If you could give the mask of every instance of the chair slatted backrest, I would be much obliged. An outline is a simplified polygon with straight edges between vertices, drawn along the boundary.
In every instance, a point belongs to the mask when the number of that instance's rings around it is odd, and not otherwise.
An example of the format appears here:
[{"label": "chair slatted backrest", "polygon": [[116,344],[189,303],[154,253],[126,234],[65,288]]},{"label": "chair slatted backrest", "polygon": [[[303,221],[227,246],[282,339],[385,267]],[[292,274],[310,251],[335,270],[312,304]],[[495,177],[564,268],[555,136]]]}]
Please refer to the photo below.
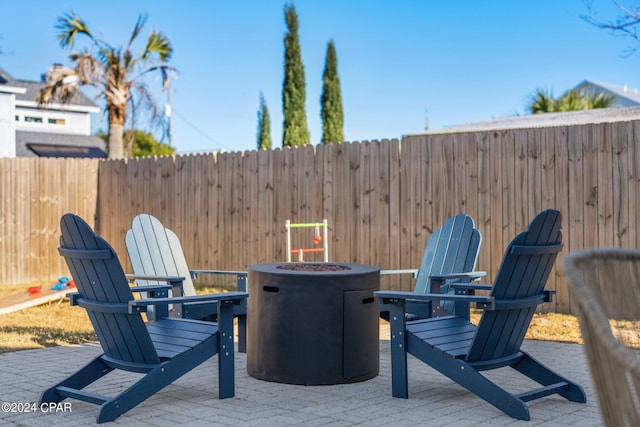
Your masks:
[{"label": "chair slatted backrest", "polygon": [[475,227],[472,217],[465,214],[459,214],[449,218],[442,227],[434,231],[427,242],[422,261],[417,277],[415,292],[423,294],[431,292],[430,275],[439,274],[446,274],[466,272],[471,272],[475,267],[481,242],[481,234]]},{"label": "chair slatted backrest", "polygon": [[86,310],[106,356],[119,361],[143,364],[156,364],[160,361],[140,313],[128,314],[126,308],[129,301],[134,299],[121,265],[113,248],[103,239],[95,234],[89,225],[81,218],[72,214],[65,214],[61,220],[61,228],[62,232],[59,251],[64,258],[73,278],[80,297],[90,304],[82,304]]},{"label": "chair slatted backrest", "polygon": [[467,361],[474,362],[504,358],[518,353],[537,306],[542,301],[544,288],[558,253],[562,249],[561,220],[560,211],[549,209],[537,215],[526,230],[515,237],[507,248],[491,292],[496,301],[496,310],[488,310],[483,312],[472,344],[467,355]]},{"label": "chair slatted backrest", "polygon": [[[178,237],[170,230],[164,227],[158,219],[148,214],[140,214],[133,219],[131,229],[126,233],[125,242],[134,273],[140,275],[169,276],[184,276],[183,287],[183,294],[187,296],[197,295],[191,277],[187,262]],[[166,282],[138,281],[139,285],[164,285]]]}]

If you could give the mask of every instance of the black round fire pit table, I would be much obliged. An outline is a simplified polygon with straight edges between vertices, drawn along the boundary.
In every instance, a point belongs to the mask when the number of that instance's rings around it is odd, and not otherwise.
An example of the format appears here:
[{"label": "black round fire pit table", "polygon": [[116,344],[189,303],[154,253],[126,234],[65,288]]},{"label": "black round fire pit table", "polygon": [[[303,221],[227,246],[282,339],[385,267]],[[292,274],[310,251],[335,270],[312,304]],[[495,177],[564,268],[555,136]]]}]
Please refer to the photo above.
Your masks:
[{"label": "black round fire pit table", "polygon": [[380,269],[369,265],[341,263],[274,263],[249,266],[248,279],[247,346],[247,370],[250,375],[259,379],[283,383],[306,385],[323,385],[358,382],[370,379],[379,374],[379,309],[373,293],[380,288]]}]

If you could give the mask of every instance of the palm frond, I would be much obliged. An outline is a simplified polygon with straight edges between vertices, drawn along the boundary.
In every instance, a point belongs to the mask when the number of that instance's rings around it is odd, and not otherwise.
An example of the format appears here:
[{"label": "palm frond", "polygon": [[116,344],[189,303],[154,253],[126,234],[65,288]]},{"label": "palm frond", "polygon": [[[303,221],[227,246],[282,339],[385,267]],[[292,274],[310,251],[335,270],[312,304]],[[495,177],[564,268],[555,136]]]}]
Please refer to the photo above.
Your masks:
[{"label": "palm frond", "polygon": [[58,18],[58,22],[55,27],[59,32],[57,37],[61,46],[64,47],[70,47],[74,44],[76,35],[83,34],[94,40],[94,38],[85,22],[74,12],[71,11]]},{"label": "palm frond", "polygon": [[177,69],[176,71],[173,67],[165,66],[167,65],[163,66],[158,67],[161,74],[162,83],[162,87],[164,91],[169,91],[170,89],[170,80],[171,78],[175,78],[177,74]]},{"label": "palm frond", "polygon": [[177,69],[168,65],[158,65],[150,67],[142,72],[132,80],[137,80],[144,75],[152,72],[159,71],[161,75],[161,77],[163,84],[163,90],[167,90],[170,82],[169,81],[170,78],[176,78],[178,73]]},{"label": "palm frond", "polygon": [[139,82],[133,82],[132,87],[140,97],[140,103],[147,107],[151,113],[153,117],[158,116],[160,110],[146,84]]},{"label": "palm frond", "polygon": [[131,87],[132,94],[130,102],[132,107],[129,111],[131,121],[139,121],[141,120],[147,123],[150,128],[162,125],[163,119],[163,110],[155,100],[152,94],[145,83],[138,81],[133,81]]},{"label": "palm frond", "polygon": [[552,90],[537,88],[535,92],[530,96],[526,107],[528,111],[532,114],[536,114],[555,111],[555,101],[553,97],[553,92]]},{"label": "palm frond", "polygon": [[39,92],[36,100],[41,109],[47,104],[54,102],[59,102],[62,104],[69,103],[79,90],[79,77],[75,69],[61,66],[53,66],[45,76],[45,87]]},{"label": "palm frond", "polygon": [[160,62],[165,62],[171,57],[173,49],[169,40],[162,32],[152,31],[150,35],[145,49],[141,57],[146,60],[153,54],[158,54]]},{"label": "palm frond", "polygon": [[126,68],[130,68],[134,63],[134,59],[133,61],[132,55],[130,50],[126,50],[123,55],[122,62],[123,60],[123,67]]},{"label": "palm frond", "polygon": [[555,101],[556,105],[556,111],[562,112],[583,110],[587,109],[587,105],[585,101],[585,96],[583,92],[575,89],[567,92]]},{"label": "palm frond", "polygon": [[135,26],[128,44],[127,47],[127,51],[130,50],[130,47],[134,41],[140,33],[146,22],[149,16],[145,15],[139,15]]},{"label": "palm frond", "polygon": [[101,82],[104,71],[104,65],[87,51],[82,54],[77,56],[75,59],[76,65],[75,69],[81,83],[93,86],[98,86]]},{"label": "palm frond", "polygon": [[607,108],[611,107],[615,99],[614,95],[599,91],[594,93],[588,94],[586,100],[589,107],[593,109],[600,108]]}]

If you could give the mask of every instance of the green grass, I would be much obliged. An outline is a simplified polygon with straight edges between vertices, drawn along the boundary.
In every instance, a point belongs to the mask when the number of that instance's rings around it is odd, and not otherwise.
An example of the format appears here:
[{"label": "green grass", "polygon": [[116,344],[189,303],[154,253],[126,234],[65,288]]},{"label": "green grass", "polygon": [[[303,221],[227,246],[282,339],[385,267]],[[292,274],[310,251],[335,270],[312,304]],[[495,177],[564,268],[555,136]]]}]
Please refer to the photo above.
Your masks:
[{"label": "green grass", "polygon": [[[60,345],[79,344],[97,341],[85,310],[70,306],[67,298],[58,301],[6,314],[0,314],[0,353],[28,349],[42,348]],[[42,285],[46,284],[0,286],[0,297],[6,296],[25,291],[29,286]]]}]

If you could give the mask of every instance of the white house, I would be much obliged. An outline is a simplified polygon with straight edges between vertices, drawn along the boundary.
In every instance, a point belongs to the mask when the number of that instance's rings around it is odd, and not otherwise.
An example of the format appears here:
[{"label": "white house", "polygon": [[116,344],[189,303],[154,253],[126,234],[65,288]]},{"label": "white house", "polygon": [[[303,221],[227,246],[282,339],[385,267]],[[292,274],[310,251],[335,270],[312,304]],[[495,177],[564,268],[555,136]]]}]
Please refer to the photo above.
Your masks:
[{"label": "white house", "polygon": [[106,145],[102,139],[91,135],[91,113],[96,113],[101,110],[83,94],[76,95],[70,104],[49,104],[46,109],[39,109],[36,100],[38,93],[46,83],[15,79],[0,67],[0,157],[40,156],[45,157],[106,157]]},{"label": "white house", "polygon": [[438,134],[446,134],[470,132],[487,132],[501,130],[554,127],[616,122],[640,120],[640,105],[621,108],[617,107],[563,112],[536,114],[498,118],[476,122],[450,126],[439,129],[430,129],[426,131],[409,134],[407,136]]},{"label": "white house", "polygon": [[15,118],[15,98],[16,94],[24,94],[27,89],[7,85],[0,83],[0,157],[16,157],[16,139]]},{"label": "white house", "polygon": [[584,80],[573,89],[580,90],[590,93],[604,93],[614,96],[613,100],[612,107],[631,107],[640,105],[640,92],[637,88],[633,89],[625,85],[621,87],[609,84],[590,81],[588,80]]}]

